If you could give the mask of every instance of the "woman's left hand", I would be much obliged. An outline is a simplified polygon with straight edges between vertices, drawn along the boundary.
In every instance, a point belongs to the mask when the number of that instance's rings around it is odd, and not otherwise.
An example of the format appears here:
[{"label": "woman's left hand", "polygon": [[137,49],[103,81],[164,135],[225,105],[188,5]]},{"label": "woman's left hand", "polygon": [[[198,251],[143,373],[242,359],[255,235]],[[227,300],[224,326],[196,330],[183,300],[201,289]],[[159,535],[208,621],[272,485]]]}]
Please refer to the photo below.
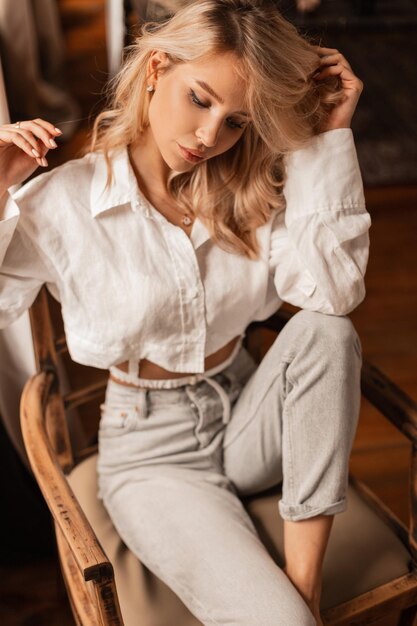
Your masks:
[{"label": "woman's left hand", "polygon": [[350,65],[343,55],[336,49],[328,48],[317,46],[313,46],[320,58],[320,64],[318,70],[312,77],[316,80],[320,80],[330,76],[339,76],[341,81],[343,93],[343,97],[340,103],[331,110],[326,120],[325,127],[321,129],[321,132],[339,128],[346,128],[350,127],[351,121],[359,99],[363,89],[363,82],[354,74]]}]

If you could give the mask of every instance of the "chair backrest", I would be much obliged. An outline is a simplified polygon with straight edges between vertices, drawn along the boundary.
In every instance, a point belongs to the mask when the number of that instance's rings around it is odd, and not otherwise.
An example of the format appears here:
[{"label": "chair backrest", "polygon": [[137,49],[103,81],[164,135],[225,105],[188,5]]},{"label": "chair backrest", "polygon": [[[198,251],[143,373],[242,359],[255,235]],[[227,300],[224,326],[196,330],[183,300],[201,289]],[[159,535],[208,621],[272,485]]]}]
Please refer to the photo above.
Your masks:
[{"label": "chair backrest", "polygon": [[[30,310],[30,317],[38,372],[53,374],[53,383],[48,395],[48,402],[46,414],[46,424],[51,443],[58,457],[62,469],[66,474],[82,458],[94,451],[97,438],[97,429],[99,417],[99,404],[103,401],[108,372],[75,364],[71,360],[68,353],[62,321],[58,307],[49,294],[44,286],[39,293]],[[87,445],[86,449],[72,449],[66,414],[75,409],[79,412],[79,422],[83,424]],[[69,391],[65,393],[59,381],[65,375],[68,380]]]}]

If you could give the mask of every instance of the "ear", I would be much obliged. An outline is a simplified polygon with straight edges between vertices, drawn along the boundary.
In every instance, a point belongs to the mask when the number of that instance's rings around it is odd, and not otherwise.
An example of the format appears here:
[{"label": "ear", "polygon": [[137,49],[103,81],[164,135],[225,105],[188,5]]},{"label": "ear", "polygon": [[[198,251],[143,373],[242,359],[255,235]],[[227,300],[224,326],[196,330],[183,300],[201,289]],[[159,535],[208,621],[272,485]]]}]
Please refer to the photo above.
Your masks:
[{"label": "ear", "polygon": [[155,80],[158,78],[158,74],[163,72],[163,70],[169,66],[169,59],[168,54],[164,52],[159,50],[152,51],[148,61],[148,71],[147,76],[148,78],[152,76]]}]

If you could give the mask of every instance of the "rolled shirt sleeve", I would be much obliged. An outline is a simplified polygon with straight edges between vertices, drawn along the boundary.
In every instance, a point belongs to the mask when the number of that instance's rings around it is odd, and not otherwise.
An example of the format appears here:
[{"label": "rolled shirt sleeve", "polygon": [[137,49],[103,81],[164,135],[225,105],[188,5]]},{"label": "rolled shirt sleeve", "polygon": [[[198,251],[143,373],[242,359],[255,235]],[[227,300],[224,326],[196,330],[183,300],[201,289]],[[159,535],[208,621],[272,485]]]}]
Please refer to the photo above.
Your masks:
[{"label": "rolled shirt sleeve", "polygon": [[33,243],[24,230],[19,208],[11,196],[7,195],[0,203],[0,328],[4,328],[13,322],[26,310],[31,306],[42,284],[50,279],[50,274]]},{"label": "rolled shirt sleeve", "polygon": [[0,266],[2,265],[7,249],[10,243],[16,228],[19,216],[19,210],[9,194],[8,194],[0,200]]},{"label": "rolled shirt sleeve", "polygon": [[365,297],[364,277],[369,255],[369,229],[372,221],[366,209],[361,175],[351,128],[345,128],[328,131],[314,137],[306,147],[287,156],[285,161],[287,176],[284,190],[286,209],[275,216],[272,228],[269,263],[278,295],[282,300],[302,308],[334,315],[345,315],[354,309]]}]

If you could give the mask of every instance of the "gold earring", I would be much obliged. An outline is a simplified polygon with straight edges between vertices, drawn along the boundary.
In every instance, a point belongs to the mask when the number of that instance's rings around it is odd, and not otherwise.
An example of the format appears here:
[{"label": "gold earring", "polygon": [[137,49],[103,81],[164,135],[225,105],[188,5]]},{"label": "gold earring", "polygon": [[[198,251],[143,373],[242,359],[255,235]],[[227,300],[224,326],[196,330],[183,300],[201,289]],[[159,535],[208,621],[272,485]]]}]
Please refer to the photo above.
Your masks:
[{"label": "gold earring", "polygon": [[147,88],[148,93],[149,92],[153,92],[154,91],[154,87],[153,85],[149,85]]}]

